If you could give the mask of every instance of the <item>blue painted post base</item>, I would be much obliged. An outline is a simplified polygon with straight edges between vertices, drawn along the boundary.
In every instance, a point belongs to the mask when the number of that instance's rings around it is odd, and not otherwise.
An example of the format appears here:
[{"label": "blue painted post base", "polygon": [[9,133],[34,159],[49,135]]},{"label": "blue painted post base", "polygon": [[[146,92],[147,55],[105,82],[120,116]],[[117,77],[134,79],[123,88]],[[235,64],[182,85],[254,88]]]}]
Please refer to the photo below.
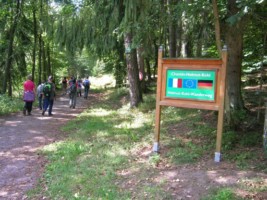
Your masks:
[{"label": "blue painted post base", "polygon": [[157,142],[155,142],[153,146],[153,152],[158,152],[159,150],[159,143]]},{"label": "blue painted post base", "polygon": [[215,152],[215,156],[214,161],[216,162],[220,162],[221,160],[221,153],[219,152]]}]

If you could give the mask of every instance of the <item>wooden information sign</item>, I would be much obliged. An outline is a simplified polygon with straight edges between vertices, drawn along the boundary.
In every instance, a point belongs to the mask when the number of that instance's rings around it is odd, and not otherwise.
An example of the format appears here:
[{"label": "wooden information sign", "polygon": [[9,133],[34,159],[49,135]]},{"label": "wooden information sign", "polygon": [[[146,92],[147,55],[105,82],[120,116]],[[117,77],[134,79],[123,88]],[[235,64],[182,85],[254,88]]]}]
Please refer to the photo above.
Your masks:
[{"label": "wooden information sign", "polygon": [[157,87],[156,108],[155,131],[155,135],[153,149],[154,153],[159,151],[160,128],[161,106],[170,106],[187,108],[191,108],[211,110],[215,110],[219,112],[218,115],[217,136],[216,143],[215,162],[220,162],[221,156],[221,143],[223,127],[224,100],[225,90],[225,85],[227,54],[226,48],[222,50],[222,59],[186,59],[162,58],[162,49],[160,47],[158,57],[158,74]]}]

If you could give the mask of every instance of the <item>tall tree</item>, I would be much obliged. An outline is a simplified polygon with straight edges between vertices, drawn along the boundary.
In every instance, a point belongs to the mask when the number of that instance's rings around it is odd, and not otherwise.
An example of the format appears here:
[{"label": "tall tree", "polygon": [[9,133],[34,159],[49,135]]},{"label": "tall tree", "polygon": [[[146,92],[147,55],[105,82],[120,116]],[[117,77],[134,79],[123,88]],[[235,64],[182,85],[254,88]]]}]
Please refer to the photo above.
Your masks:
[{"label": "tall tree", "polygon": [[130,33],[126,33],[124,39],[125,37],[125,48],[127,52],[126,53],[126,63],[127,67],[128,77],[130,88],[130,103],[131,107],[137,107],[140,102],[141,100],[142,102],[142,95],[140,85],[140,83],[138,79],[138,69],[137,56],[137,52],[135,48],[132,49],[131,47],[132,41],[132,37]]},{"label": "tall tree", "polygon": [[176,57],[177,39],[177,33],[178,21],[176,15],[176,5],[180,2],[176,0],[168,0],[167,3],[168,7],[168,11],[170,20],[169,25],[169,56],[172,57]]},{"label": "tall tree", "polygon": [[231,120],[236,118],[236,114],[241,112],[245,109],[242,94],[241,80],[242,70],[243,48],[243,37],[250,20],[252,19],[251,16],[257,12],[257,6],[260,4],[267,4],[259,0],[253,1],[242,2],[235,0],[227,0],[227,18],[225,38],[226,43],[228,50],[228,64],[227,68],[226,99],[226,118],[229,124],[234,127],[239,125],[240,120]]},{"label": "tall tree", "polygon": [[221,38],[220,23],[219,18],[218,5],[217,0],[212,0],[213,11],[214,17],[215,30],[216,42],[217,50],[221,58],[221,49],[222,47],[221,42]]},{"label": "tall tree", "polygon": [[[20,11],[21,4],[20,0],[16,0],[16,5],[15,12],[12,12],[11,24],[10,28],[8,32],[8,42],[9,40],[7,51],[7,56],[5,70],[5,74],[3,88],[3,93],[5,93],[7,88],[7,83],[8,85],[8,95],[11,96],[12,96],[12,80],[11,75],[12,69],[13,51],[13,45],[15,36],[15,32],[17,27],[18,21],[20,17],[21,9]],[[11,8],[12,11],[15,9]]]},{"label": "tall tree", "polygon": [[[32,4],[33,23],[33,30],[34,36],[33,36],[34,38],[32,54],[32,71],[33,81],[34,79],[34,74],[36,66],[36,57],[37,45],[38,33],[37,26],[37,22],[36,9],[37,11],[36,1],[33,1]],[[42,80],[41,79],[41,74],[39,74],[38,79],[39,84]]]}]

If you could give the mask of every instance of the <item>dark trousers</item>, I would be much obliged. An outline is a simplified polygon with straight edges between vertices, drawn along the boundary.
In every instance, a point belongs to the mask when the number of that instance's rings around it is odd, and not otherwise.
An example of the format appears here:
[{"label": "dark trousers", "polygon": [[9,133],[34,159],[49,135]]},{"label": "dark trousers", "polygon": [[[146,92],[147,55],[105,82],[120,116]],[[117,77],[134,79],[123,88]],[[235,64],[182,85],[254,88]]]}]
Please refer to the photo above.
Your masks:
[{"label": "dark trousers", "polygon": [[25,102],[24,106],[24,110],[25,110],[29,113],[31,113],[32,109],[32,106],[33,102]]},{"label": "dark trousers", "polygon": [[84,98],[86,98],[87,100],[89,89],[89,87],[86,87],[85,85],[84,90]]},{"label": "dark trousers", "polygon": [[48,108],[48,113],[51,114],[52,114],[52,113],[53,104],[54,100],[51,100],[50,97],[45,97],[43,103],[43,113],[45,113]]}]

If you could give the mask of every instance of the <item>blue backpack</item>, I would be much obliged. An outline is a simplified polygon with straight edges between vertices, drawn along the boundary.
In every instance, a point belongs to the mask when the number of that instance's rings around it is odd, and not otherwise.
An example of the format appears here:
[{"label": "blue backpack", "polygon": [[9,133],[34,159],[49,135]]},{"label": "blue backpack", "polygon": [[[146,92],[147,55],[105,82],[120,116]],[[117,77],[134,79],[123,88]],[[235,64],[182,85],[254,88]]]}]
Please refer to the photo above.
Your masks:
[{"label": "blue backpack", "polygon": [[90,83],[89,80],[86,79],[84,82],[84,86],[87,87],[89,87]]}]

